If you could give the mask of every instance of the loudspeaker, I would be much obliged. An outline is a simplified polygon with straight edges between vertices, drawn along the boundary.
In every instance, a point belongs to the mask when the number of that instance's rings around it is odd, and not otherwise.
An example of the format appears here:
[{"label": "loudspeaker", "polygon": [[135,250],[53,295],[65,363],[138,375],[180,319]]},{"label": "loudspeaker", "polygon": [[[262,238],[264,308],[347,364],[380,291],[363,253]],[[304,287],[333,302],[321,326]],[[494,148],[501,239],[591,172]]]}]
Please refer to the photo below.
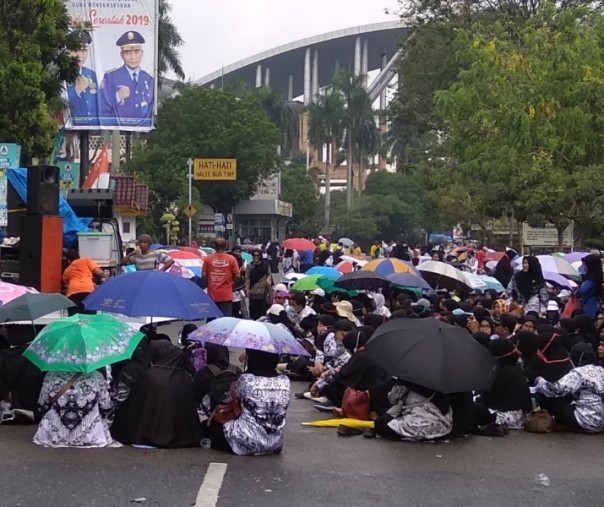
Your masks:
[{"label": "loudspeaker", "polygon": [[21,233],[20,232],[21,218],[27,214],[27,205],[21,198],[10,181],[9,180],[7,187],[7,205],[8,211],[6,235],[9,237],[20,237]]},{"label": "loudspeaker", "polygon": [[50,215],[54,216],[59,214],[59,209],[60,169],[55,166],[39,165],[27,167],[27,212],[31,215]]},{"label": "loudspeaker", "polygon": [[27,232],[21,235],[19,246],[20,255],[19,270],[19,280],[22,285],[34,287],[41,292],[54,293],[60,293],[62,286],[62,270],[63,218],[54,216],[28,215],[21,218],[21,230]]},{"label": "loudspeaker", "polygon": [[68,203],[76,215],[83,217],[90,217],[99,219],[106,218],[113,218],[114,189],[70,189],[67,198]]}]

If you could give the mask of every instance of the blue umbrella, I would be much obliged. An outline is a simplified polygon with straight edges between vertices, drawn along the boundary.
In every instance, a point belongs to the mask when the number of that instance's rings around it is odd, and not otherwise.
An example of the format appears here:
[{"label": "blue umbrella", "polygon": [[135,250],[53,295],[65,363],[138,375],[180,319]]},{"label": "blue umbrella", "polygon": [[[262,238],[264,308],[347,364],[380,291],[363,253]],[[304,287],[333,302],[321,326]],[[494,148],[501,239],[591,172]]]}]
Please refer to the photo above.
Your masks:
[{"label": "blue umbrella", "polygon": [[482,279],[486,284],[488,289],[493,289],[497,291],[499,293],[506,291],[505,290],[504,286],[495,278],[490,276],[484,275],[478,275],[480,279]]},{"label": "blue umbrella", "polygon": [[151,251],[152,250],[155,250],[167,248],[163,245],[158,243],[155,243],[150,246]]},{"label": "blue umbrella", "polygon": [[417,288],[422,289],[431,289],[431,287],[422,277],[417,275],[413,273],[392,273],[386,277],[394,284],[400,286]]},{"label": "blue umbrella", "polygon": [[221,317],[222,313],[206,293],[197,285],[191,281],[181,277],[159,271],[139,271],[113,277],[105,282],[84,299],[83,303],[86,309],[121,314],[133,317],[162,317],[186,320],[198,320],[210,317]]},{"label": "blue umbrella", "polygon": [[324,266],[315,266],[304,273],[307,275],[319,275],[337,279],[343,275],[336,268]]}]

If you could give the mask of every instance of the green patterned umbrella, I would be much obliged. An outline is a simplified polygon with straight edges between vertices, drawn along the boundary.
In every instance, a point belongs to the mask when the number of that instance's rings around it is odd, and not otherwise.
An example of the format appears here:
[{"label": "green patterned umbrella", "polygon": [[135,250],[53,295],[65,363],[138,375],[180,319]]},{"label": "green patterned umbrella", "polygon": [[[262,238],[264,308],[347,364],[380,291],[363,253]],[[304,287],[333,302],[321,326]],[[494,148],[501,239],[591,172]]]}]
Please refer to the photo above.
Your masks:
[{"label": "green patterned umbrella", "polygon": [[132,329],[126,324],[107,314],[83,315],[79,314],[53,323],[45,327],[26,350],[23,355],[43,371],[80,372],[89,373],[104,366],[130,358],[136,347],[144,335]]}]

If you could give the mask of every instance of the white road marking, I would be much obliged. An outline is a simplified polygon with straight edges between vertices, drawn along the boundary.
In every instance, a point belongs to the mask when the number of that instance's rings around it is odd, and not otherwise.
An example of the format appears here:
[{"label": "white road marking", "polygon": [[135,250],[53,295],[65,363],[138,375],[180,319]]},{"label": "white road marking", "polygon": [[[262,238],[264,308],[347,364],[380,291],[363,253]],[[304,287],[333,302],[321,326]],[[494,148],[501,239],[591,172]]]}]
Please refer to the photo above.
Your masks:
[{"label": "white road marking", "polygon": [[224,478],[227,468],[227,464],[223,463],[210,463],[202,484],[198,492],[194,507],[215,507],[218,501],[218,497]]}]

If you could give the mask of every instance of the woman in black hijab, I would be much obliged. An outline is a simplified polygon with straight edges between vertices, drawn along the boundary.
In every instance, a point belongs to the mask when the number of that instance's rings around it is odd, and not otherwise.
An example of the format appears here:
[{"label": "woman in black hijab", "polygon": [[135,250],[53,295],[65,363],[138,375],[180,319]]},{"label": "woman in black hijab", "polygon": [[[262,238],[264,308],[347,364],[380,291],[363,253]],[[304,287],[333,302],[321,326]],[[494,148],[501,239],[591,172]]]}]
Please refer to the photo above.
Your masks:
[{"label": "woman in black hijab", "polygon": [[513,268],[511,262],[511,261],[517,254],[513,249],[507,249],[505,253],[498,262],[493,273],[493,277],[497,279],[504,287],[508,286],[514,274]]},{"label": "woman in black hijab", "polygon": [[595,352],[597,352],[599,341],[599,337],[595,327],[593,319],[586,314],[576,315],[573,320],[577,326],[577,333],[580,338],[580,342],[591,344]]},{"label": "woman in black hijab", "polygon": [[120,362],[112,365],[113,383],[113,390],[112,395],[115,403],[119,405],[127,399],[133,387],[147,371],[151,365],[151,359],[150,342],[145,336],[139,343],[133,353],[130,360]]},{"label": "woman in black hijab", "polygon": [[525,364],[525,374],[530,385],[534,385],[535,379],[541,377],[550,382],[555,382],[564,376],[572,369],[572,365],[560,333],[555,331],[543,332],[536,338],[537,350],[534,357]]},{"label": "woman in black hijab", "polygon": [[262,259],[262,254],[260,250],[255,250],[252,252],[253,260],[246,268],[245,282],[246,286],[246,294],[249,298],[249,310],[251,319],[256,320],[265,315],[268,305],[268,294],[271,283],[271,268],[267,261]]},{"label": "woman in black hijab", "polygon": [[532,311],[536,312],[540,315],[545,315],[549,299],[547,289],[539,261],[535,256],[524,256],[522,264],[522,270],[514,275],[511,279],[507,287],[506,291],[508,302],[515,301],[523,307],[525,313]]},{"label": "woman in black hijab", "polygon": [[193,381],[190,371],[191,366],[181,349],[166,340],[153,340],[150,344],[151,359],[152,365],[133,387],[128,398],[121,407],[117,410],[111,432],[114,438],[124,444],[144,445],[162,448],[199,447],[201,428],[193,394]]},{"label": "woman in black hijab", "polygon": [[583,272],[582,282],[577,292],[581,302],[581,307],[592,320],[594,319],[598,310],[598,300],[602,295],[603,276],[601,258],[595,254],[591,254],[582,258],[582,265],[579,271]]}]

